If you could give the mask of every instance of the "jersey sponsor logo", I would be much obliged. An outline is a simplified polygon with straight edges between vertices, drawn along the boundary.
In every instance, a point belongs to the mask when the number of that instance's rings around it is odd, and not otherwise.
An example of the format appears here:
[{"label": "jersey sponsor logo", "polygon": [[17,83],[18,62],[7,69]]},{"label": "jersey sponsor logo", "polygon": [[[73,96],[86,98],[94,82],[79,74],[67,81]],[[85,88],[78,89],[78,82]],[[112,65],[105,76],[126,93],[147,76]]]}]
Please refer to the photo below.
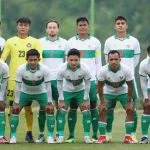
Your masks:
[{"label": "jersey sponsor logo", "polygon": [[77,84],[77,80],[72,80],[72,83],[75,87]]},{"label": "jersey sponsor logo", "polygon": [[123,76],[118,77],[122,80],[123,78]]},{"label": "jersey sponsor logo", "polygon": [[32,80],[32,85],[35,86],[36,85],[36,81],[34,80]]},{"label": "jersey sponsor logo", "polygon": [[37,76],[38,79],[42,79],[41,78],[40,74],[39,76]]},{"label": "jersey sponsor logo", "polygon": [[32,46],[32,44],[31,43],[27,43],[26,47],[27,45],[27,48],[31,48]]}]

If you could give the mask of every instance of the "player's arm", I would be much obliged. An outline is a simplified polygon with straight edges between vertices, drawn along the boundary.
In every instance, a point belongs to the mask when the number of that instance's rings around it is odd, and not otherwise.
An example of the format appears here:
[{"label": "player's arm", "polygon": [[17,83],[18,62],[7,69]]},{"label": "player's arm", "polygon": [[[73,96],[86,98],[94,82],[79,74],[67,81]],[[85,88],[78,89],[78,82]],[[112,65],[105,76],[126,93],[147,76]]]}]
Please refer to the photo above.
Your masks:
[{"label": "player's arm", "polygon": [[1,60],[5,62],[10,54],[10,50],[11,50],[8,40],[4,45],[4,48],[2,52],[1,59]]},{"label": "player's arm", "polygon": [[40,62],[42,63],[43,62],[42,51],[42,46],[39,40],[37,38],[36,40],[35,49],[37,49],[40,54],[40,58],[41,58]]},{"label": "player's arm", "polygon": [[22,82],[22,74],[23,72],[21,68],[20,67],[17,69],[16,78],[16,85],[15,96],[15,100],[14,100],[16,104],[19,104],[20,97],[20,93]]},{"label": "player's arm", "polygon": [[141,62],[139,69],[140,80],[142,92],[143,94],[143,96],[145,100],[148,99],[147,88],[148,82],[147,75],[148,75],[145,69],[145,67],[143,63]]},{"label": "player's arm", "polygon": [[140,60],[140,52],[141,54],[140,45],[138,41],[139,40],[136,40],[136,44],[134,54],[134,66],[135,68],[138,64]]},{"label": "player's arm", "polygon": [[100,41],[97,41],[97,47],[95,52],[95,56],[96,70],[97,74],[102,65],[101,54],[101,45]]},{"label": "player's arm", "polygon": [[5,63],[4,66],[2,69],[3,74],[2,75],[1,85],[0,90],[0,100],[4,100],[4,97],[6,89],[8,79],[9,75],[9,69],[7,65]]},{"label": "player's arm", "polygon": [[128,98],[127,102],[130,103],[132,99],[133,85],[133,80],[129,80],[131,81],[126,81],[128,88]]},{"label": "player's arm", "polygon": [[45,85],[48,97],[48,103],[52,104],[52,95],[51,82],[51,76],[49,70],[49,68],[45,66],[44,70],[45,68],[44,73],[44,77]]},{"label": "player's arm", "polygon": [[108,42],[108,40],[106,40],[104,46],[104,51],[105,61],[107,65],[108,58],[108,54],[110,50]]},{"label": "player's arm", "polygon": [[57,85],[59,97],[58,100],[59,98],[59,107],[61,108],[65,106],[64,102],[63,89],[63,82],[64,74],[62,68],[63,67],[60,67],[57,75]]},{"label": "player's arm", "polygon": [[84,99],[85,101],[88,100],[90,88],[90,84],[91,74],[89,70],[85,65],[83,69],[84,69],[84,78],[85,86],[84,95]]}]

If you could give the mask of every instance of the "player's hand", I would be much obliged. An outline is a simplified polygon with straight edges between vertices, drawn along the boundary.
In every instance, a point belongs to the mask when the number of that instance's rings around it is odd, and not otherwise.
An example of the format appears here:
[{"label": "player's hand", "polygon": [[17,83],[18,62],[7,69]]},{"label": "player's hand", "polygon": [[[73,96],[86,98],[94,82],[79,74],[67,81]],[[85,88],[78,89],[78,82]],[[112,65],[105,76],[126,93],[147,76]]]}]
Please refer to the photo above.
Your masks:
[{"label": "player's hand", "polygon": [[14,114],[18,114],[20,110],[20,105],[18,103],[14,103],[12,109],[12,113]]},{"label": "player's hand", "polygon": [[106,103],[106,101],[104,100],[102,101],[101,102],[98,108],[99,108],[100,113],[102,110],[105,111],[107,110]]},{"label": "player's hand", "polygon": [[48,105],[46,107],[46,112],[49,114],[54,114],[54,107],[52,103],[48,103]]},{"label": "player's hand", "polygon": [[126,108],[126,112],[127,110],[134,111],[134,108],[132,102],[127,102]]},{"label": "player's hand", "polygon": [[85,109],[88,109],[89,103],[89,101],[87,100],[83,100],[82,106],[81,107]]},{"label": "player's hand", "polygon": [[65,105],[64,100],[59,100],[58,105],[59,108],[65,108]]}]

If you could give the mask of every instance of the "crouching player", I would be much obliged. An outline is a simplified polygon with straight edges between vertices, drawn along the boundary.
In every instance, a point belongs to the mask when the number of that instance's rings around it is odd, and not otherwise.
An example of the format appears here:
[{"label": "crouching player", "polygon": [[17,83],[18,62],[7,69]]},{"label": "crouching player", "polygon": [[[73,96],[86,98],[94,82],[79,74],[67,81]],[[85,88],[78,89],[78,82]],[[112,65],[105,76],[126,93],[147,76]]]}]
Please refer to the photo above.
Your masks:
[{"label": "crouching player", "polygon": [[144,111],[141,119],[142,137],[140,143],[143,144],[147,144],[148,142],[148,131],[150,124],[150,45],[147,49],[147,51],[148,57],[143,60],[140,65],[139,71],[140,77],[141,86],[144,98],[143,103],[143,107]]},{"label": "crouching player", "polygon": [[106,135],[106,124],[107,126],[106,119],[106,114],[109,109],[111,109],[112,103],[115,102],[120,101],[123,107],[126,111],[126,120],[125,124],[126,132],[124,143],[134,143],[133,139],[132,139],[131,135],[133,128],[134,123],[133,118],[133,110],[134,110],[131,98],[132,96],[132,89],[133,91],[132,84],[133,76],[128,68],[120,63],[120,54],[117,50],[113,50],[108,53],[108,64],[104,66],[100,69],[97,77],[98,79],[98,91],[100,99],[99,112],[99,120],[98,124],[99,128],[100,136],[97,143],[105,143],[107,142]]},{"label": "crouching player", "polygon": [[16,85],[15,102],[13,105],[11,118],[10,121],[10,132],[11,130],[10,139],[10,143],[16,143],[16,132],[19,121],[19,114],[21,110],[24,106],[29,105],[34,100],[35,100],[39,103],[40,107],[43,107],[47,114],[47,121],[48,135],[47,142],[50,143],[54,143],[53,134],[54,126],[55,122],[54,115],[54,108],[52,103],[52,99],[50,79],[50,75],[48,67],[42,64],[39,64],[40,58],[40,56],[39,52],[35,49],[31,49],[26,53],[26,57],[27,63],[20,66],[17,70],[16,81]]},{"label": "crouching player", "polygon": [[91,76],[89,70],[82,64],[80,64],[80,52],[76,49],[72,49],[68,52],[67,57],[67,63],[64,63],[60,68],[57,75],[57,84],[59,96],[59,109],[57,119],[57,129],[59,136],[56,140],[57,140],[57,143],[63,143],[64,141],[64,135],[65,117],[66,113],[70,104],[76,102],[80,108],[81,111],[83,115],[83,117],[84,139],[85,143],[93,143],[90,139],[90,124],[91,122],[89,108],[88,110],[89,105],[89,101],[88,97],[90,88],[90,82]]},{"label": "crouching player", "polygon": [[7,82],[9,74],[9,69],[7,65],[8,64],[6,64],[1,61],[0,62],[0,144],[4,144],[8,143],[8,142],[4,135],[5,133],[6,120],[5,117],[5,104],[4,97],[6,89]]}]

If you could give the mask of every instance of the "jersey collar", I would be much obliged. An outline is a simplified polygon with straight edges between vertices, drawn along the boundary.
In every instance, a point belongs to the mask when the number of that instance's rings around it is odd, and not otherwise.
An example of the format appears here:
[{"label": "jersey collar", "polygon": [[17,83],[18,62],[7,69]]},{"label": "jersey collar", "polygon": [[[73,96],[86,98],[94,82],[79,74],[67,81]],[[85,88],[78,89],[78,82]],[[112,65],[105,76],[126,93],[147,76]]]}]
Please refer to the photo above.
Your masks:
[{"label": "jersey collar", "polygon": [[73,69],[71,68],[70,64],[67,63],[67,69],[72,70],[70,71],[75,71],[80,68],[80,64],[78,64],[77,68]]},{"label": "jersey collar", "polygon": [[40,65],[38,63],[37,66],[34,70],[30,69],[30,67],[28,63],[26,65],[26,70],[32,72],[33,73],[40,69]]},{"label": "jersey collar", "polygon": [[45,38],[48,42],[49,41],[54,42],[61,39],[59,38],[61,37],[57,36],[52,40],[49,39],[47,35]]},{"label": "jersey collar", "polygon": [[108,66],[108,70],[113,72],[116,73],[117,71],[121,69],[121,65],[118,66],[117,70],[112,70],[111,66],[109,64]]},{"label": "jersey collar", "polygon": [[88,34],[87,38],[83,39],[80,38],[78,34],[75,36],[77,41],[78,40],[84,41],[91,38],[90,34]]},{"label": "jersey collar", "polygon": [[129,39],[130,38],[130,34],[126,34],[126,37],[122,38],[119,38],[116,33],[114,36],[114,38],[119,40],[122,41],[126,39]]}]

